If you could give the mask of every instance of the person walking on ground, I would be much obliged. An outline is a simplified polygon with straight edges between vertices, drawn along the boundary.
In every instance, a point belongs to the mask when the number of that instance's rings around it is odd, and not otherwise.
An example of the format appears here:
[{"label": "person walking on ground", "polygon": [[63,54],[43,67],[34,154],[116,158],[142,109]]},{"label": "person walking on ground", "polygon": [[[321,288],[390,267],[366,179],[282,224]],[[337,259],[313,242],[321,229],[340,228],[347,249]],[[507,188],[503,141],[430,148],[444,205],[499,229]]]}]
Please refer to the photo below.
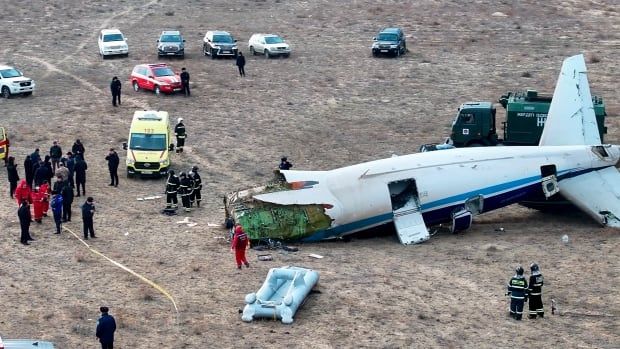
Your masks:
[{"label": "person walking on ground", "polygon": [[75,170],[75,159],[72,152],[67,152],[67,157],[66,166],[68,170],[68,177],[69,183],[73,189],[74,188],[75,188],[74,174]]},{"label": "person walking on ground", "polygon": [[19,207],[18,212],[18,216],[21,230],[20,243],[24,245],[29,245],[28,241],[35,240],[30,236],[29,229],[31,222],[31,217],[30,206],[27,200],[22,200]]},{"label": "person walking on ground", "polygon": [[287,157],[282,157],[279,165],[279,169],[282,170],[289,170],[293,167],[292,163],[290,163],[287,159]]},{"label": "person walking on ground", "polygon": [[175,135],[177,140],[176,153],[182,153],[185,141],[187,135],[185,126],[183,122],[183,118],[178,118],[178,122],[176,126],[175,127]]},{"label": "person walking on ground", "polygon": [[112,98],[112,102],[113,106],[121,105],[121,92],[122,84],[120,80],[115,76],[112,79],[110,86],[111,90]]},{"label": "person walking on ground", "polygon": [[244,68],[246,63],[245,58],[241,52],[239,52],[236,58],[236,64],[238,68],[240,76],[243,77],[245,77],[245,72]]},{"label": "person walking on ground", "polygon": [[89,232],[91,238],[96,238],[94,230],[94,223],[93,219],[95,211],[94,199],[92,197],[88,197],[86,201],[82,206],[83,233],[85,241],[89,239]]},{"label": "person walking on ground", "polygon": [[63,202],[63,198],[61,194],[57,192],[53,192],[53,197],[51,201],[51,206],[53,214],[54,221],[56,226],[56,233],[54,234],[60,234],[61,232],[62,212]]},{"label": "person walking on ground", "polygon": [[190,88],[189,84],[190,80],[190,75],[187,71],[185,67],[183,67],[180,75],[183,91],[186,97],[190,97]]},{"label": "person walking on ground", "polygon": [[74,168],[77,193],[76,197],[80,197],[80,185],[82,188],[82,195],[85,195],[85,188],[86,178],[87,164],[83,158],[81,154],[76,156]]},{"label": "person walking on ground", "polygon": [[529,319],[535,319],[538,315],[540,318],[544,318],[544,309],[542,299],[543,276],[540,271],[538,264],[534,263],[530,264],[531,274],[529,280],[529,286],[528,290],[529,300]]},{"label": "person walking on ground", "polygon": [[33,163],[34,164],[38,163],[41,159],[40,155],[40,151],[39,148],[36,148],[34,152],[30,155]]},{"label": "person walking on ground", "polygon": [[186,172],[181,172],[179,178],[180,182],[179,189],[178,191],[181,196],[182,205],[183,205],[185,212],[191,212],[190,191],[191,182],[190,180],[185,173]]},{"label": "person walking on ground", "polygon": [[176,209],[178,206],[177,192],[179,191],[180,181],[173,170],[168,170],[168,177],[166,185],[166,209]]},{"label": "person walking on ground", "polygon": [[22,179],[19,183],[15,191],[14,195],[17,202],[18,206],[20,206],[22,201],[27,201],[29,204],[32,203],[32,195],[30,187],[27,183],[25,179]]},{"label": "person walking on ground", "polygon": [[82,158],[84,158],[85,150],[85,148],[80,139],[76,139],[72,147],[72,150],[73,156],[82,155]]},{"label": "person walking on ground", "polygon": [[510,316],[517,320],[521,320],[524,306],[524,303],[527,299],[527,295],[528,285],[526,280],[524,276],[524,270],[521,266],[517,266],[515,275],[509,280],[508,286],[508,292],[511,296],[510,311]]},{"label": "person walking on ground", "polygon": [[118,187],[119,180],[117,172],[120,160],[118,155],[115,151],[114,148],[110,148],[109,153],[105,158],[108,162],[108,167],[110,175],[111,181],[109,185],[110,186]]},{"label": "person walking on ground", "polygon": [[192,203],[194,203],[195,202],[197,207],[200,207],[200,204],[202,200],[201,196],[202,182],[200,175],[198,173],[198,167],[193,165],[191,173],[190,171],[194,184],[193,186]]},{"label": "person walking on ground", "polygon": [[8,160],[6,166],[9,184],[10,186],[10,197],[13,198],[14,196],[15,191],[17,187],[17,184],[20,178],[19,177],[17,169],[17,165],[13,162],[15,162],[15,158],[9,155]]},{"label": "person walking on ground", "polygon": [[249,268],[249,263],[246,258],[245,254],[248,246],[248,238],[241,225],[237,225],[235,228],[235,232],[233,238],[231,246],[231,250],[235,252],[235,258],[238,270],[242,268],[242,264]]},{"label": "person walking on ground", "polygon": [[116,329],[116,325],[115,320],[113,316],[109,315],[109,308],[104,306],[100,307],[101,316],[98,320],[96,328],[96,336],[99,340],[103,349],[113,349],[114,335]]},{"label": "person walking on ground", "polygon": [[24,163],[24,171],[27,183],[31,188],[33,183],[34,178],[33,163],[30,155],[28,155],[25,160]]},{"label": "person walking on ground", "polygon": [[66,184],[62,186],[61,194],[63,198],[62,205],[62,222],[71,222],[72,205],[74,197],[73,187],[67,182],[64,183]]},{"label": "person walking on ground", "polygon": [[50,186],[47,181],[44,181],[39,188],[39,190],[42,194],[43,195],[42,200],[42,215],[47,218],[47,213],[49,209],[50,203],[50,198],[51,194],[50,190]]},{"label": "person walking on ground", "polygon": [[48,170],[43,161],[39,160],[38,164],[34,165],[33,168],[35,168],[34,173],[34,187],[38,187],[39,186],[46,180],[47,180],[49,171]]},{"label": "person walking on ground", "polygon": [[53,179],[54,173],[51,162],[51,157],[48,155],[46,155],[44,159],[43,166],[45,166],[47,169],[46,173],[47,175],[46,179],[48,183],[52,183],[51,182],[52,177]]},{"label": "person walking on ground", "polygon": [[58,141],[54,141],[52,146],[50,149],[49,155],[51,159],[52,169],[52,173],[55,173],[56,169],[58,166],[63,153],[62,152],[62,148],[58,145]]}]

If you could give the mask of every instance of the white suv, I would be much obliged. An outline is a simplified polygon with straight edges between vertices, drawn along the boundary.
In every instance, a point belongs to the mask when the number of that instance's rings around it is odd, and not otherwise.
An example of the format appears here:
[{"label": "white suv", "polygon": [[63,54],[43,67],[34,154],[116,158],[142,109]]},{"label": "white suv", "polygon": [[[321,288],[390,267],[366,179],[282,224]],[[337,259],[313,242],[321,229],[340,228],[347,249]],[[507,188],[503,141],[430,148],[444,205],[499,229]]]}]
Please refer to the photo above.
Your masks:
[{"label": "white suv", "polygon": [[258,34],[253,34],[249,40],[248,44],[250,52],[254,55],[259,53],[264,54],[266,58],[281,55],[285,57],[289,57],[291,52],[289,45],[280,36],[273,34],[264,34],[256,33]]},{"label": "white suv", "polygon": [[35,88],[35,82],[31,79],[23,76],[22,72],[10,66],[0,65],[0,93],[3,98],[8,98],[12,95],[16,94],[31,95]]},{"label": "white suv", "polygon": [[127,40],[119,29],[103,29],[100,33],[98,39],[99,53],[105,60],[106,56],[117,55],[121,55],[128,56],[128,47]]}]

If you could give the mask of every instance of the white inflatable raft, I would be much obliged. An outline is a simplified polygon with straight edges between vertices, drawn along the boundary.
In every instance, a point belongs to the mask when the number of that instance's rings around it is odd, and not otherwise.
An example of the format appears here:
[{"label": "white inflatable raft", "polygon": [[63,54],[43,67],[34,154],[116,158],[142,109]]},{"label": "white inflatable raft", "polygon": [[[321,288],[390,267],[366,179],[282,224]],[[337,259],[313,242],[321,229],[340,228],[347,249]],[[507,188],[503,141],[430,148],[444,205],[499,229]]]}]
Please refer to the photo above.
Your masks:
[{"label": "white inflatable raft", "polygon": [[281,319],[282,323],[290,325],[293,321],[293,317],[307,296],[318,281],[319,277],[318,272],[313,270],[291,266],[277,268],[271,268],[264,283],[256,293],[251,293],[246,295],[245,300],[246,305],[243,310],[242,319],[244,321],[249,322],[258,317]]}]

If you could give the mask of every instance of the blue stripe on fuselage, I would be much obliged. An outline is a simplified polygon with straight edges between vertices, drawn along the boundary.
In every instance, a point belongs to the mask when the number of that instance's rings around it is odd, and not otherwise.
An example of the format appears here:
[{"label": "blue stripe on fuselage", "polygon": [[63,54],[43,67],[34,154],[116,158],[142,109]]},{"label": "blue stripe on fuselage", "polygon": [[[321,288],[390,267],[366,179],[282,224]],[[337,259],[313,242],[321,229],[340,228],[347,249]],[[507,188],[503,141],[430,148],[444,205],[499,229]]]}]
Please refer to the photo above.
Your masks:
[{"label": "blue stripe on fuselage", "polygon": [[[423,217],[426,224],[428,226],[450,221],[451,213],[461,208],[465,200],[481,193],[484,197],[483,212],[487,212],[525,200],[529,195],[541,190],[540,184],[541,176],[539,175],[525,178],[484,188],[478,191],[472,191],[422,205]],[[305,242],[313,242],[331,238],[335,238],[374,227],[383,224],[387,223],[393,220],[393,211],[379,215],[316,232],[310,236],[301,240]],[[606,167],[583,169],[574,169],[562,171],[558,175],[558,180],[574,177],[582,174],[606,168],[612,166],[604,166]],[[505,192],[492,196],[485,196],[483,195],[495,193],[505,191]],[[511,188],[516,188],[513,190],[506,190]]]}]

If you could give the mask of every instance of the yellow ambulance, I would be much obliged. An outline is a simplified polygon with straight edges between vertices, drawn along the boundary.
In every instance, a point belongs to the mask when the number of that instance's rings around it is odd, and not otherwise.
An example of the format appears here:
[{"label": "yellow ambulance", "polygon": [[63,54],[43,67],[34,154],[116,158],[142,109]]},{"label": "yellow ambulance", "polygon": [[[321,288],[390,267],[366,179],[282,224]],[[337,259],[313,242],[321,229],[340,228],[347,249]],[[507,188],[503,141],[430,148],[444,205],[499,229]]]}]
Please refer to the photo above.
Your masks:
[{"label": "yellow ambulance", "polygon": [[0,127],[0,160],[2,160],[6,163],[8,159],[9,145],[8,135],[6,133],[5,129],[2,127]]},{"label": "yellow ambulance", "polygon": [[127,150],[126,162],[128,178],[138,174],[148,176],[165,176],[170,166],[170,155],[174,147],[168,112],[162,111],[135,111],[130,128],[128,142],[123,144],[123,149]]}]

